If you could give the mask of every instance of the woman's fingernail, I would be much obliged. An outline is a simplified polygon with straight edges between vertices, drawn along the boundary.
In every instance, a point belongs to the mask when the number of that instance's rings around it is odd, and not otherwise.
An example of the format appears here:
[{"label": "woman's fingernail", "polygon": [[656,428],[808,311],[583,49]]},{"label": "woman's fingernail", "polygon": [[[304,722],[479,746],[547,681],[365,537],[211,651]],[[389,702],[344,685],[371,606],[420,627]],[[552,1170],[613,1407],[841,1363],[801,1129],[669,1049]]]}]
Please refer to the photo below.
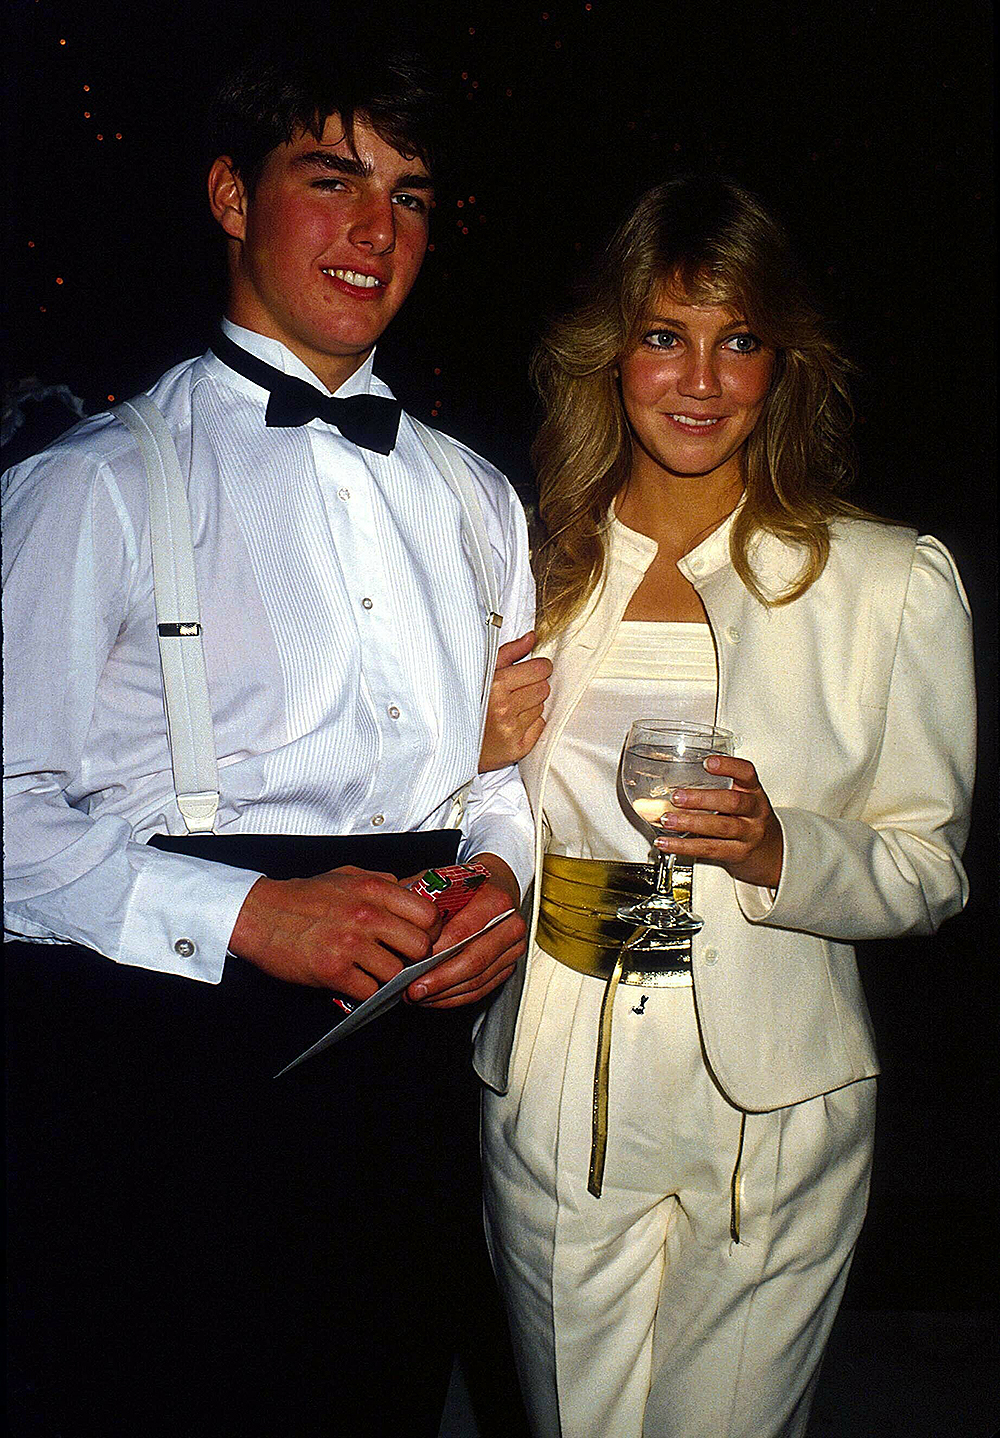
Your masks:
[{"label": "woman's fingernail", "polygon": [[686,792],[682,790],[676,790],[671,796],[671,802],[676,805],[685,805],[688,801],[688,796]]}]

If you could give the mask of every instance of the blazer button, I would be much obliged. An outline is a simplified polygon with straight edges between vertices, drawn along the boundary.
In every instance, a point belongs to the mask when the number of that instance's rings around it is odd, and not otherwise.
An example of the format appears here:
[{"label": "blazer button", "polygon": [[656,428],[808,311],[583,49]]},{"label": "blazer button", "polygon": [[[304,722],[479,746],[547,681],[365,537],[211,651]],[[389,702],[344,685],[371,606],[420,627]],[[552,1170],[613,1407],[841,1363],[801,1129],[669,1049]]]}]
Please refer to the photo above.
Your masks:
[{"label": "blazer button", "polygon": [[380,826],[385,822],[384,815],[380,813],[371,818],[371,824],[376,827]]},{"label": "blazer button", "polygon": [[196,952],[196,946],[194,942],[187,938],[181,938],[176,941],[173,946],[175,952],[179,957],[190,958],[194,956]]}]

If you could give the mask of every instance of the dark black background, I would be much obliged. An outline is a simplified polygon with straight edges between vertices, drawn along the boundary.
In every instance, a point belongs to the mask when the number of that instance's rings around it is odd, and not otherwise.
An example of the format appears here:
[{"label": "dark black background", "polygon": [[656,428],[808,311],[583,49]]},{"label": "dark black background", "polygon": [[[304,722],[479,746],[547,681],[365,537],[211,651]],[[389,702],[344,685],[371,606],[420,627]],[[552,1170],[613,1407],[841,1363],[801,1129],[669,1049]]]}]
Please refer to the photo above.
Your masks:
[{"label": "dark black background", "polygon": [[415,293],[379,351],[379,369],[414,411],[483,450],[529,495],[532,404],[524,372],[539,320],[614,216],[645,186],[674,168],[713,167],[754,188],[787,220],[859,376],[856,388],[862,503],[936,534],[955,551],[976,616],[983,704],[983,767],[968,858],[973,898],[937,939],[864,945],[860,960],[883,1057],[881,1122],[871,1216],[850,1288],[851,1303],[883,1308],[978,1308],[992,1302],[992,1229],[996,1222],[994,1126],[996,892],[993,201],[990,102],[991,9],[984,3],[671,3],[428,4],[416,20],[397,7],[328,5],[222,8],[186,3],[150,8],[16,0],[10,34],[17,57],[9,78],[9,377],[67,384],[91,412],[150,383],[165,367],[202,349],[221,302],[221,248],[203,202],[202,102],[235,47],[282,24],[409,35],[434,55],[452,93],[459,164],[436,209],[434,245]]}]

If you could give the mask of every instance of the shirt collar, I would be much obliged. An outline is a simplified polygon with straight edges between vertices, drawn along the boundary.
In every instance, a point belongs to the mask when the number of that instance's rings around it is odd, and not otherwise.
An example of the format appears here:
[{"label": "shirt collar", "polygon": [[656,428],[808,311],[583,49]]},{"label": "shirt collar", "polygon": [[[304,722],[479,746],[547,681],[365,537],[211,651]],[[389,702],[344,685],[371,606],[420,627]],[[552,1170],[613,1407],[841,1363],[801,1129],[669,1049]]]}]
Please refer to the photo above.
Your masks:
[{"label": "shirt collar", "polygon": [[[392,398],[392,393],[388,386],[373,374],[374,348],[360,367],[336,391],[330,391],[308,366],[281,342],[239,325],[224,317],[221,322],[222,332],[236,344],[274,368],[305,381],[322,393],[340,398],[369,393]],[[262,393],[259,386],[237,375],[227,367],[227,375],[240,382],[239,386],[258,396]]]}]

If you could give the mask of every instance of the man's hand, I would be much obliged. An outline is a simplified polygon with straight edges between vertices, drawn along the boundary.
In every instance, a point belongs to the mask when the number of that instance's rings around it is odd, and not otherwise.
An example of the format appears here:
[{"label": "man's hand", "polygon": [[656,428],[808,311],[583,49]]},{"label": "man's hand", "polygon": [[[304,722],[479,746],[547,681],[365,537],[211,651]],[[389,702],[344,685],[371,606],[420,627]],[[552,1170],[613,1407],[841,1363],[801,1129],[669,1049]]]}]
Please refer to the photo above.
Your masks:
[{"label": "man's hand", "polygon": [[546,658],[526,659],[535,641],[534,631],[501,646],[491,691],[479,767],[481,773],[518,762],[531,751],[544,729],[543,706],[549,694],[548,679],[552,671],[551,661]]},{"label": "man's hand", "polygon": [[392,875],[345,866],[311,879],[280,880],[258,879],[246,897],[230,941],[231,951],[280,979],[309,986],[328,988],[357,1000],[364,1000],[403,968],[403,958],[413,961],[426,957],[440,931],[440,919],[431,900],[402,888]]},{"label": "man's hand", "polygon": [[474,858],[491,870],[492,879],[478,889],[466,906],[445,925],[435,945],[435,950],[440,951],[475,933],[494,916],[512,907],[514,912],[483,937],[471,943],[462,952],[414,982],[406,991],[408,999],[429,1008],[453,1008],[478,1001],[510,977],[518,960],[525,952],[526,925],[517,910],[520,899],[517,881],[506,863],[495,855],[481,854]]}]

